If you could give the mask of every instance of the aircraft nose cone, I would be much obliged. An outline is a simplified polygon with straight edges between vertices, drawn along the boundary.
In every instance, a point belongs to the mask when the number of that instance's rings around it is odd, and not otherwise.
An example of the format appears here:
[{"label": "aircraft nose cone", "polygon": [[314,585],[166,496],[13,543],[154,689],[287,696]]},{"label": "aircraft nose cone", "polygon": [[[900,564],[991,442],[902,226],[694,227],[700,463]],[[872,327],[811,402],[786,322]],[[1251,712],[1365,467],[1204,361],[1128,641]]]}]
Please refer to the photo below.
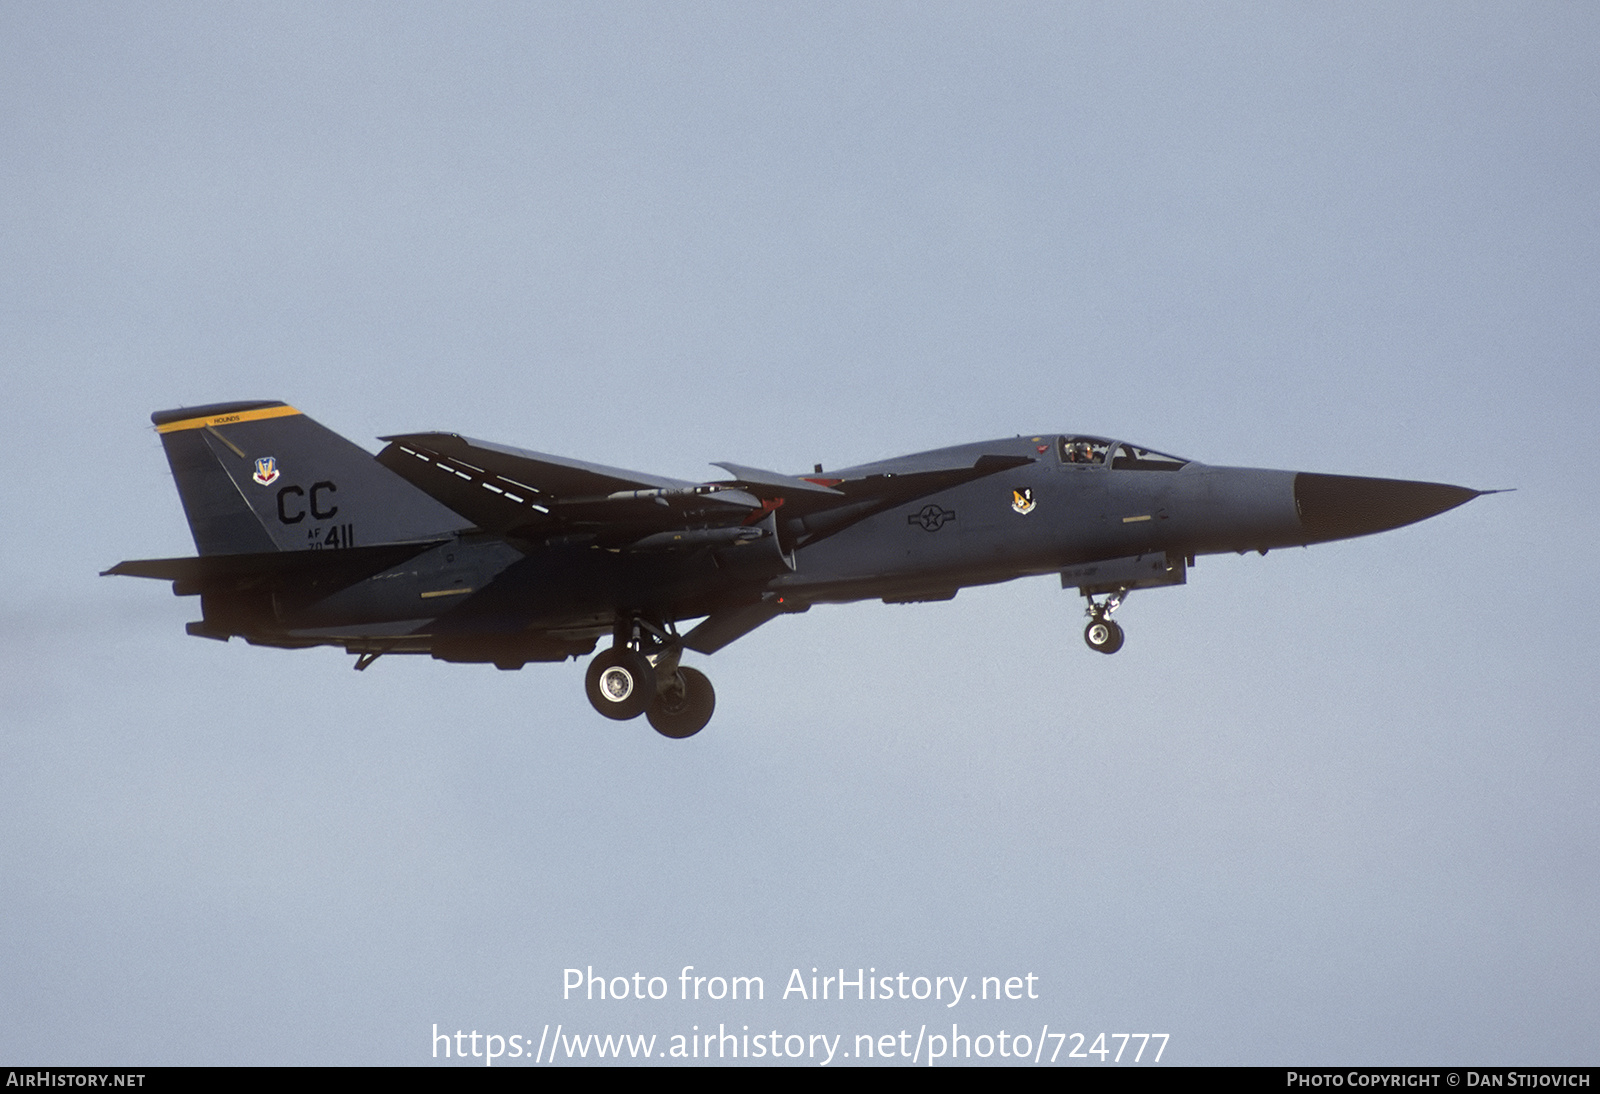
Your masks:
[{"label": "aircraft nose cone", "polygon": [[1297,473],[1294,484],[1296,504],[1303,527],[1313,540],[1331,540],[1375,533],[1407,525],[1452,509],[1478,496],[1482,492],[1447,484],[1308,473]]}]

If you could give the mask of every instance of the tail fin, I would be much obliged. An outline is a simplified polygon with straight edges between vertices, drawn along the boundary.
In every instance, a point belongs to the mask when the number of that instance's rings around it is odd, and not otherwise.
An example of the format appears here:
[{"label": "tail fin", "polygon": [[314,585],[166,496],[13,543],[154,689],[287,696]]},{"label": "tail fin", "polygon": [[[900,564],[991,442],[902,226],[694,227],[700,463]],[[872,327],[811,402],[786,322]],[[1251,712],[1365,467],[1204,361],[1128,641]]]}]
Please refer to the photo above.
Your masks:
[{"label": "tail fin", "polygon": [[370,454],[282,402],[252,400],[155,412],[152,418],[162,441],[200,555],[338,548],[425,539],[466,527],[461,517],[380,464]]}]

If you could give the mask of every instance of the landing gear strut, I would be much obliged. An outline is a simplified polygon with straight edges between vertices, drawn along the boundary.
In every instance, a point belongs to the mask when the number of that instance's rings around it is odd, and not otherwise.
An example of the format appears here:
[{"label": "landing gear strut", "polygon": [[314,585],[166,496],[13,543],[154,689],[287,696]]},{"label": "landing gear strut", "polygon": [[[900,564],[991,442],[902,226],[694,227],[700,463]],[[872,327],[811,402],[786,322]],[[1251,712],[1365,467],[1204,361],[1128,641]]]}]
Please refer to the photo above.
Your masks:
[{"label": "landing gear strut", "polygon": [[1084,632],[1085,641],[1091,649],[1110,655],[1121,649],[1125,638],[1123,629],[1109,617],[1122,603],[1130,591],[1125,587],[1119,587],[1102,602],[1096,603],[1092,595],[1085,594],[1089,604],[1087,611],[1090,621]]},{"label": "landing gear strut", "polygon": [[705,675],[691,668],[680,667],[681,643],[670,623],[663,629],[637,617],[617,626],[613,646],[593,657],[586,674],[586,691],[592,706],[604,716],[622,722],[646,713],[652,726],[664,736],[680,740],[696,734],[709,722],[715,707],[715,692]]}]

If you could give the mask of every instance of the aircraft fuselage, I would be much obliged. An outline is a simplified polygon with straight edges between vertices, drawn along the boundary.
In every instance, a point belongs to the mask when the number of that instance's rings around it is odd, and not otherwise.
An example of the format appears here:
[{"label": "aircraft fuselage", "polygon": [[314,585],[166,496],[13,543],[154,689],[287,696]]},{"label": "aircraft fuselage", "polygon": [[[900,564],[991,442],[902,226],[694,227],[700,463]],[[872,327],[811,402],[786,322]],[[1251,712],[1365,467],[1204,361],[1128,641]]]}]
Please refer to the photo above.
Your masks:
[{"label": "aircraft fuselage", "polygon": [[1066,434],[1018,436],[797,477],[727,463],[728,478],[698,485],[440,434],[398,435],[376,459],[282,403],[236,403],[154,414],[201,556],[123,563],[109,572],[172,579],[175,593],[201,595],[203,614],[190,633],[281,646],[335,645],[362,656],[358,669],[384,654],[415,653],[509,667],[587,654],[603,636],[612,643],[590,666],[590,702],[613,719],[644,714],[667,736],[690,736],[710,717],[713,695],[703,675],[678,664],[684,650],[710,654],[773,618],[821,603],[877,599],[893,602],[949,599],[964,587],[1051,573],[1089,599],[1088,645],[1115,653],[1124,637],[1111,616],[1131,590],[1182,584],[1197,555],[1305,545],[1397,528],[1458,506],[1480,492],[1442,484],[1206,465],[1105,438]]}]

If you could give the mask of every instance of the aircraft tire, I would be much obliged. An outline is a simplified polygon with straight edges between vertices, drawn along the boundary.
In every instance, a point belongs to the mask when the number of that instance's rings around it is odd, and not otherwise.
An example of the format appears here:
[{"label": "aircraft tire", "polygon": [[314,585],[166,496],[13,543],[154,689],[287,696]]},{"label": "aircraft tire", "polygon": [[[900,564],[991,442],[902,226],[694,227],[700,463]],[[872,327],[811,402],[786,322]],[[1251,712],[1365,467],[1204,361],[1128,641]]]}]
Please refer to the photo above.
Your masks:
[{"label": "aircraft tire", "polygon": [[698,733],[709,721],[715,709],[715,692],[706,675],[687,667],[678,669],[678,682],[682,687],[670,686],[656,695],[647,708],[648,719],[657,732],[668,738],[683,739]]},{"label": "aircraft tire", "polygon": [[1084,639],[1090,648],[1104,654],[1113,654],[1122,648],[1125,638],[1122,628],[1116,623],[1108,619],[1095,619],[1085,628]]},{"label": "aircraft tire", "polygon": [[586,692],[592,706],[605,717],[620,721],[634,719],[646,711],[656,693],[655,670],[641,653],[627,648],[613,648],[601,652],[593,658],[586,673]]}]

